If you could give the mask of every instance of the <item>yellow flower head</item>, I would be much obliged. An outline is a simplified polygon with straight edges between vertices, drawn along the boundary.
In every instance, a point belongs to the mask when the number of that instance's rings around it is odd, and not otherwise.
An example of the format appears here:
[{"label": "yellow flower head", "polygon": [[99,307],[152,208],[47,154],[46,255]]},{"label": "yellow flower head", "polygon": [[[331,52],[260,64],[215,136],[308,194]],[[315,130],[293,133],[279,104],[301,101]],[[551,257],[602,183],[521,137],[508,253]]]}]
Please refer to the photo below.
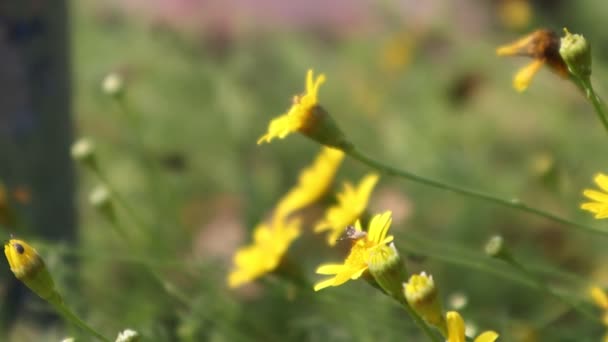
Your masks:
[{"label": "yellow flower head", "polygon": [[34,248],[22,240],[16,239],[10,239],[4,246],[4,251],[11,270],[17,279],[21,281],[43,299],[48,300],[55,296],[59,297],[55,290],[53,281],[42,259]]},{"label": "yellow flower head", "polygon": [[328,241],[329,245],[334,246],[346,227],[353,224],[359,218],[366,208],[372,191],[379,178],[378,174],[367,174],[355,188],[351,183],[345,182],[343,191],[337,194],[338,203],[327,210],[325,217],[315,227],[315,233],[323,232],[329,230]]},{"label": "yellow flower head", "polygon": [[240,248],[235,254],[233,258],[234,264],[234,268],[228,276],[228,284],[230,288],[235,288],[252,281],[276,269],[290,245],[300,234],[300,220],[292,220],[286,223],[281,220],[273,220],[273,226],[261,224],[255,228],[253,233],[254,239],[253,244]]},{"label": "yellow flower head", "polygon": [[557,34],[552,31],[545,29],[540,29],[510,44],[500,46],[496,51],[499,56],[526,56],[534,59],[532,62],[518,71],[513,81],[513,85],[516,90],[520,92],[524,91],[530,83],[533,77],[540,69],[546,63],[552,70],[563,77],[567,77],[569,73],[566,65],[559,53],[560,44],[560,40]]},{"label": "yellow flower head", "polygon": [[[355,241],[348,256],[343,264],[325,264],[318,267],[316,273],[324,275],[334,275],[334,277],[321,281],[314,286],[314,290],[318,291],[327,287],[341,285],[351,279],[357,279],[367,270],[371,254],[380,246],[385,245],[393,240],[393,236],[386,236],[392,220],[390,210],[384,213],[374,216],[370,222],[367,234],[360,234],[360,238]],[[359,220],[355,225],[356,232],[363,232]]]},{"label": "yellow flower head", "polygon": [[583,195],[588,198],[594,202],[586,202],[581,205],[581,209],[589,211],[595,214],[595,219],[601,219],[608,218],[608,175],[602,173],[598,173],[594,178],[595,182],[603,192],[595,190],[590,189],[586,189],[583,191]]},{"label": "yellow flower head", "polygon": [[299,177],[298,184],[283,197],[277,206],[276,217],[280,219],[285,217],[291,213],[309,205],[316,201],[328,190],[341,163],[344,157],[344,153],[336,149],[324,147],[315,160],[312,165],[302,171]]},{"label": "yellow flower head", "polygon": [[310,121],[313,107],[317,106],[318,102],[317,94],[320,87],[325,81],[325,75],[321,74],[315,79],[313,76],[313,70],[309,69],[307,73],[306,82],[306,93],[301,96],[295,96],[291,107],[288,112],[272,120],[269,125],[267,133],[260,137],[257,143],[270,142],[275,138],[283,139],[288,135],[294,132],[305,130]]},{"label": "yellow flower head", "polygon": [[[458,312],[454,311],[449,311],[446,316],[448,335],[447,342],[466,342],[465,331],[465,326],[464,321]],[[496,332],[492,331],[486,331],[474,339],[474,342],[494,342],[499,336]]]},{"label": "yellow flower head", "polygon": [[438,292],[432,276],[423,272],[421,273],[412,275],[407,283],[406,282],[403,286],[405,298],[412,308],[423,318],[429,323],[443,330],[445,327],[445,322],[442,313],[442,308],[438,296]]}]

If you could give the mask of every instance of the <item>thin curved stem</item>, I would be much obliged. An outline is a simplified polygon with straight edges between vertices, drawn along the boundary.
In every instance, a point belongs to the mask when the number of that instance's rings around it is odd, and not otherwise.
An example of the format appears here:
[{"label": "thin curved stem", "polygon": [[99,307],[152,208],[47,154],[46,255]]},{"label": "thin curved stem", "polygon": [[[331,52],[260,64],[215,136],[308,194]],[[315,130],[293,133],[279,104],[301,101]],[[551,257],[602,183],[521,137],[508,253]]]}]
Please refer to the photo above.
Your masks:
[{"label": "thin curved stem", "polygon": [[354,159],[370,167],[388,175],[409,180],[432,187],[452,192],[468,197],[494,203],[503,206],[519,210],[533,215],[542,217],[558,223],[577,228],[584,231],[608,236],[608,230],[595,227],[589,226],[560,217],[554,214],[529,206],[518,199],[504,199],[491,194],[447,183],[418,175],[408,171],[395,168],[378,161],[362,153],[354,147],[343,151],[348,155]]},{"label": "thin curved stem", "polygon": [[607,133],[608,133],[608,119],[607,119],[605,106],[593,88],[592,84],[589,78],[584,79],[580,79],[580,86],[585,94],[587,99],[591,102],[598,117]]},{"label": "thin curved stem", "polygon": [[404,301],[400,301],[401,306],[402,306],[414,321],[429,339],[434,342],[440,342],[443,340],[437,336],[420,316]]},{"label": "thin curved stem", "polygon": [[65,318],[98,339],[105,342],[110,342],[110,340],[83,321],[69,309],[65,305],[58,295],[48,300],[53,307]]}]

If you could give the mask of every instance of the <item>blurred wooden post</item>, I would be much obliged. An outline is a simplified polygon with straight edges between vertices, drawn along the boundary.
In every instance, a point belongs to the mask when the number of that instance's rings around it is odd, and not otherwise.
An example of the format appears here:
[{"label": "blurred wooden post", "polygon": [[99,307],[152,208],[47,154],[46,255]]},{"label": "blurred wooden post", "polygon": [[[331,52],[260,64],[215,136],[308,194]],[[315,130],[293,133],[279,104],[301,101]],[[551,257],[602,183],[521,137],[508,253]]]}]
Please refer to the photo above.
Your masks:
[{"label": "blurred wooden post", "polygon": [[[0,0],[0,178],[11,188],[19,186],[30,191],[29,203],[22,206],[23,221],[29,235],[51,240],[75,241],[76,234],[75,227],[73,169],[69,154],[69,146],[72,140],[71,112],[67,8],[66,0]],[[12,319],[20,301],[19,296],[9,290],[2,301],[2,310],[5,317]],[[25,234],[23,230],[11,227],[16,235]],[[2,240],[8,237],[8,232],[2,232]],[[2,270],[3,278],[8,273]]]}]

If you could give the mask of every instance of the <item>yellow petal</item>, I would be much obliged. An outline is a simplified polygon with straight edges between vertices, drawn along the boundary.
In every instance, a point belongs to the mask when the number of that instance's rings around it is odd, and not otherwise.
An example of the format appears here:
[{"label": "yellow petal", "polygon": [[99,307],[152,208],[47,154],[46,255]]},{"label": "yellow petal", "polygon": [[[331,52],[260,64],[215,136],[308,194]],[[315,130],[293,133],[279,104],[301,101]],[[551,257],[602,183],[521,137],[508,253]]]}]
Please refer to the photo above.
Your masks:
[{"label": "yellow petal", "polygon": [[464,321],[458,312],[454,311],[451,311],[446,314],[448,334],[447,342],[465,342],[465,328]]},{"label": "yellow petal", "polygon": [[391,215],[392,215],[391,211],[387,211],[382,214],[374,216],[371,221],[369,227],[369,240],[379,244],[385,237],[392,221]]},{"label": "yellow petal", "polygon": [[521,54],[523,49],[524,51],[536,37],[534,34],[530,34],[512,43],[500,46],[497,48],[496,52],[498,56],[512,56]]},{"label": "yellow petal", "polygon": [[342,264],[326,264],[318,267],[315,272],[318,274],[326,275],[330,275],[339,273],[344,267]]},{"label": "yellow petal", "polygon": [[513,83],[514,88],[519,92],[525,91],[529,85],[533,77],[540,69],[545,62],[545,61],[541,59],[537,59],[532,62],[518,71],[514,78]]},{"label": "yellow petal", "polygon": [[367,203],[371,192],[377,183],[379,179],[379,175],[374,173],[366,175],[360,183],[358,187],[358,191],[357,195],[360,197],[360,201]]},{"label": "yellow petal", "polygon": [[590,295],[593,300],[600,308],[604,309],[608,309],[608,296],[605,291],[604,291],[600,288],[596,286],[594,286],[589,289]]},{"label": "yellow petal", "polygon": [[483,333],[476,338],[475,338],[474,342],[493,342],[499,337],[498,333],[497,333],[493,331],[487,331]]},{"label": "yellow petal", "polygon": [[603,191],[608,192],[608,175],[602,173],[598,173],[594,178],[595,183],[600,187]]},{"label": "yellow petal", "polygon": [[581,204],[580,208],[597,214],[607,209],[608,209],[608,205],[603,203],[593,202],[587,202]]},{"label": "yellow petal", "polygon": [[332,286],[334,282],[334,278],[332,278],[316,283],[314,286],[314,291],[318,291],[328,287]]},{"label": "yellow petal", "polygon": [[608,208],[605,209],[597,213],[594,217],[596,219],[603,219],[608,218]]},{"label": "yellow petal", "polygon": [[595,190],[588,189],[583,192],[584,196],[592,200],[602,203],[608,204],[608,194],[603,193]]}]

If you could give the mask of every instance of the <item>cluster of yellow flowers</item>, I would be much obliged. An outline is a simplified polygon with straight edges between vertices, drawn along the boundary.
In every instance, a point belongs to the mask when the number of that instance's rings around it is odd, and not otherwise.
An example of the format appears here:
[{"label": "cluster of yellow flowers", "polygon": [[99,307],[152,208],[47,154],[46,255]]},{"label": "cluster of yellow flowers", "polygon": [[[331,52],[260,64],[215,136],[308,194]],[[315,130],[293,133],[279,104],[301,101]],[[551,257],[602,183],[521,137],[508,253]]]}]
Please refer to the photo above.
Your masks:
[{"label": "cluster of yellow flowers", "polygon": [[[331,276],[314,284],[314,291],[342,285],[350,280],[356,280],[368,274],[372,277],[364,277],[428,323],[436,327],[449,342],[465,341],[464,322],[457,312],[443,313],[433,279],[425,274],[413,275],[407,283],[405,268],[393,242],[394,237],[388,234],[392,221],[392,215],[390,211],[372,216],[365,230],[360,220],[367,208],[371,193],[379,180],[379,175],[372,173],[363,177],[357,186],[345,181],[342,191],[336,194],[337,203],[327,209],[322,219],[316,223],[313,230],[317,233],[327,232],[327,244],[332,247],[340,240],[351,242],[350,250],[343,262],[322,264],[315,270],[318,274]],[[290,245],[301,233],[301,220],[297,218],[297,211],[315,202],[328,191],[344,155],[342,151],[325,146],[312,165],[302,171],[298,184],[283,197],[277,205],[270,225],[262,224],[255,229],[253,244],[240,248],[234,255],[234,267],[228,276],[228,285],[235,288],[271,272],[278,272]],[[318,103],[318,89],[325,80],[324,74],[314,78],[312,70],[308,70],[306,81],[306,94],[295,97],[293,104],[287,113],[271,121],[267,132],[258,140],[258,144],[284,138],[293,132],[299,132],[323,144],[345,149],[349,146],[341,132]],[[474,340],[480,342],[492,342],[498,338],[498,333],[487,331]]]},{"label": "cluster of yellow flowers", "polygon": [[[261,224],[253,231],[254,239],[253,244],[240,248],[234,255],[234,267],[228,276],[228,285],[234,288],[254,280],[277,269],[292,242],[301,235],[301,221],[294,213],[314,203],[327,193],[333,182],[337,171],[344,157],[342,150],[324,146],[313,164],[302,171],[297,185],[281,198],[276,206],[270,225]],[[345,227],[354,223],[364,213],[371,193],[379,179],[379,175],[371,173],[365,176],[357,186],[345,181],[344,190],[336,194],[337,203],[328,209],[323,218],[316,224],[314,231],[318,233],[328,232],[327,243],[333,246],[344,232]],[[281,139],[293,132],[312,132],[319,126],[310,124],[318,104],[318,91],[326,76],[320,75],[315,79],[312,70],[308,71],[306,79],[306,91],[304,95],[295,97],[292,107],[287,113],[271,121],[268,132],[259,139],[257,143],[269,142],[275,138]]]}]

